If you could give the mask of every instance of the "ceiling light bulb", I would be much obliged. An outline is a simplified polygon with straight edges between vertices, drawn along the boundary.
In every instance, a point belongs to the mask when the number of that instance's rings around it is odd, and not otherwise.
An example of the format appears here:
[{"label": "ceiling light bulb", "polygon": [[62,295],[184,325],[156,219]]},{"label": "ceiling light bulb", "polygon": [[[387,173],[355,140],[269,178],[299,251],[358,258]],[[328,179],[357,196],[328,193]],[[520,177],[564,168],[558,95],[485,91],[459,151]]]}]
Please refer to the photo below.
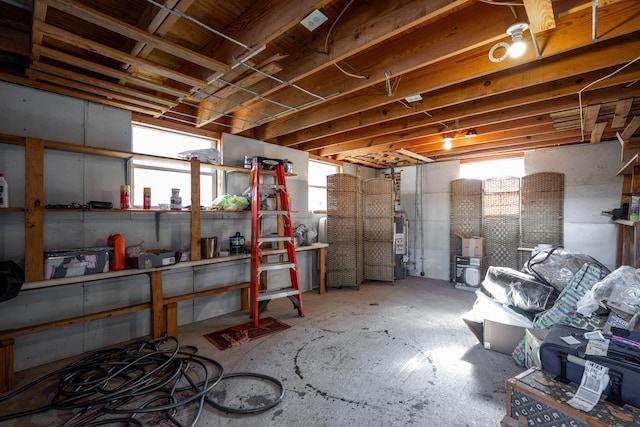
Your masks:
[{"label": "ceiling light bulb", "polygon": [[475,129],[471,129],[467,131],[465,135],[467,137],[473,137],[477,136],[477,131]]},{"label": "ceiling light bulb", "polygon": [[447,150],[452,148],[452,142],[453,138],[449,137],[445,137],[447,138],[444,138],[444,148],[447,149]]},{"label": "ceiling light bulb", "polygon": [[518,40],[511,44],[511,45],[508,50],[510,58],[519,58],[525,53],[526,49],[526,45],[522,40]]},{"label": "ceiling light bulb", "polygon": [[508,53],[510,57],[515,58],[519,58],[525,53],[526,49],[526,44],[522,40],[523,32],[529,28],[529,25],[525,23],[517,23],[510,26],[507,30],[507,34],[512,35],[512,44],[508,49]]}]

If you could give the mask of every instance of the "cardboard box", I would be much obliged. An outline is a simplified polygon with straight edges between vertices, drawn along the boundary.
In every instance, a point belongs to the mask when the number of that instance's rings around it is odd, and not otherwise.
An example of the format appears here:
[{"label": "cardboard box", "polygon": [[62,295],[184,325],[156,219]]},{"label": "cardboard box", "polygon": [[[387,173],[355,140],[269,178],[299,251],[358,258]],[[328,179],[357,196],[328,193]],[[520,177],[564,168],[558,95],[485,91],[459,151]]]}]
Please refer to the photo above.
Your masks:
[{"label": "cardboard box", "polygon": [[486,319],[485,318],[484,323],[483,337],[484,339],[484,347],[487,349],[510,355],[511,355],[518,344],[523,338],[525,334],[525,327],[505,324]]},{"label": "cardboard box", "polygon": [[548,332],[548,330],[526,328],[525,333],[525,366],[528,368],[536,367],[541,368],[541,363],[539,355],[539,348]]},{"label": "cardboard box", "polygon": [[474,237],[470,238],[462,238],[462,257],[484,257],[485,255],[484,245],[485,239],[481,237]]},{"label": "cardboard box", "polygon": [[95,248],[84,248],[57,250],[44,252],[44,279],[48,279],[77,276],[107,272],[109,271],[109,247],[97,247]]},{"label": "cardboard box", "polygon": [[165,266],[176,264],[176,259],[179,259],[175,251],[159,250],[147,250],[137,257],[127,257],[127,262],[132,268],[141,269],[155,268]]},{"label": "cardboard box", "polygon": [[458,289],[473,291],[478,290],[486,273],[487,267],[486,257],[465,257],[455,256],[456,274],[455,287]]}]

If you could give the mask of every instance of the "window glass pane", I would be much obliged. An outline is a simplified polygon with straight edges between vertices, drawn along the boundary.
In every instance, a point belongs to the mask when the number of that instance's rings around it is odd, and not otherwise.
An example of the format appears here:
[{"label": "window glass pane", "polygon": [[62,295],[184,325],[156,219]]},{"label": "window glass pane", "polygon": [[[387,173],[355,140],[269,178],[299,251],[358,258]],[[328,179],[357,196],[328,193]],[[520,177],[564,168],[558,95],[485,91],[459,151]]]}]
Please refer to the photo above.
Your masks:
[{"label": "window glass pane", "polygon": [[[191,177],[189,164],[185,162],[134,159],[132,167],[132,202],[134,206],[139,207],[143,206],[143,187],[150,187],[152,207],[157,208],[161,205],[169,205],[172,188],[179,188],[183,207],[190,206],[191,202]],[[217,141],[211,139],[158,129],[141,126],[132,125],[132,148],[133,152],[172,158],[178,158],[177,154],[184,151],[200,149],[217,148]],[[210,207],[215,196],[216,182],[216,170],[205,163],[201,163],[201,201],[201,206]]]},{"label": "window glass pane", "polygon": [[314,211],[326,210],[327,208],[326,204],[327,200],[327,193],[326,188],[314,187],[309,187],[309,210]]},{"label": "window glass pane", "polygon": [[524,161],[523,157],[518,159],[514,159],[480,162],[466,163],[460,165],[460,178],[473,179],[484,179],[503,176],[520,177],[524,176]]},{"label": "window glass pane", "polygon": [[[147,169],[137,167],[133,169],[133,180],[134,184],[133,195],[133,202],[134,206],[143,206],[143,187],[151,187],[151,200],[152,206],[156,208],[161,204],[170,204],[171,188],[179,188],[183,207],[190,206],[191,202],[190,194],[191,190],[191,181],[190,174],[163,170]],[[214,178],[209,175],[202,175],[200,184],[201,188],[200,202],[202,206],[210,207],[213,199]]]},{"label": "window glass pane", "polygon": [[338,173],[338,166],[321,162],[309,161],[308,170],[308,184],[312,186],[317,186],[326,187],[326,176],[333,174]]},{"label": "window glass pane", "polygon": [[215,142],[209,139],[151,128],[133,125],[132,128],[132,152],[141,153],[176,158],[178,153],[189,150],[215,148]]}]

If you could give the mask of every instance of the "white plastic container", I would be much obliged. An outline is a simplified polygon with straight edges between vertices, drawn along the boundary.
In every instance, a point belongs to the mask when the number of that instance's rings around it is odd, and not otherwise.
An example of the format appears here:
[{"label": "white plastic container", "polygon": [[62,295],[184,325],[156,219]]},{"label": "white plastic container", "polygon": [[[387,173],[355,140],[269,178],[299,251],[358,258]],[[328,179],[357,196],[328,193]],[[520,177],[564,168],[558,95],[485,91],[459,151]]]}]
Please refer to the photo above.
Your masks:
[{"label": "white plastic container", "polygon": [[0,208],[9,208],[8,189],[8,185],[6,179],[5,179],[3,174],[0,174]]}]

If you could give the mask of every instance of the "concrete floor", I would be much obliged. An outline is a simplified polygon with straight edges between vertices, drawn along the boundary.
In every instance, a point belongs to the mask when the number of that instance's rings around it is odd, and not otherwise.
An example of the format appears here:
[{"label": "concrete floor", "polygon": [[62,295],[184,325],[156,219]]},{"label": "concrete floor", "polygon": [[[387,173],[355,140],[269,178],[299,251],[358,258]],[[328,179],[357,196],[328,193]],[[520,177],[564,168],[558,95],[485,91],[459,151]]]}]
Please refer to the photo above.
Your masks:
[{"label": "concrete floor", "polygon": [[[248,321],[247,312],[239,312],[180,327],[179,336],[180,345],[195,345],[199,354],[212,358],[221,363],[226,374],[238,372],[254,372],[276,377],[284,386],[284,398],[278,405],[267,411],[253,415],[228,414],[206,405],[197,425],[213,426],[497,426],[505,413],[505,381],[523,371],[509,356],[484,349],[462,321],[461,315],[470,309],[475,299],[474,293],[455,289],[449,282],[410,277],[391,284],[384,282],[366,283],[358,289],[330,289],[324,296],[312,291],[304,294],[305,318],[300,318],[287,299],[272,301],[263,317],[271,316],[292,326],[288,329],[224,351],[219,350],[204,338],[203,334]],[[50,386],[0,404],[0,415],[46,404],[52,390]],[[64,413],[48,412],[5,422],[2,426],[39,426],[62,425]],[[72,362],[68,360],[16,373],[16,380],[19,386]],[[255,381],[240,382],[241,386],[254,391],[253,403],[264,400],[274,392]],[[230,390],[214,390],[214,395],[229,399]],[[158,420],[144,420],[143,425],[156,425]]]}]

